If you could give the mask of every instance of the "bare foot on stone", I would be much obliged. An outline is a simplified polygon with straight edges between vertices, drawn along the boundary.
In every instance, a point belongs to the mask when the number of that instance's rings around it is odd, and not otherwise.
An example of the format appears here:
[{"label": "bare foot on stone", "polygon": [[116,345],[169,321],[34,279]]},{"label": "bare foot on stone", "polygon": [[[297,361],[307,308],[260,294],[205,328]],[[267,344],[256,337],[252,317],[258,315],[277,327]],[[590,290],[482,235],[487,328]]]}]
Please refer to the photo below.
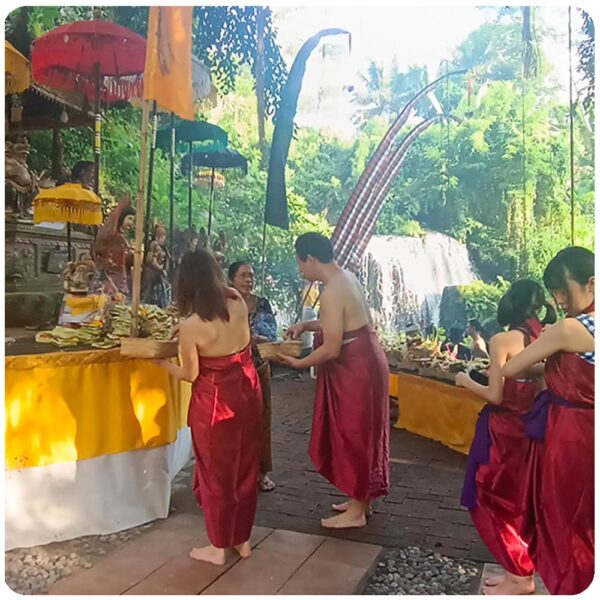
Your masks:
[{"label": "bare foot on stone", "polygon": [[251,549],[250,542],[248,541],[241,544],[234,547],[234,548],[239,555],[243,558],[247,558],[251,556]]},{"label": "bare foot on stone", "polygon": [[486,587],[493,587],[500,584],[501,583],[503,583],[506,578],[506,574],[494,577],[485,580],[484,585]]},{"label": "bare foot on stone", "polygon": [[212,545],[200,548],[193,548],[189,554],[192,559],[209,563],[220,566],[224,565],[226,561],[225,549],[217,548]]},{"label": "bare foot on stone", "polygon": [[[332,507],[334,511],[339,512],[346,512],[351,505],[352,501],[353,500],[349,500],[345,502],[340,504],[332,504]],[[373,511],[372,510],[371,506],[369,505],[366,510],[366,516],[368,517],[372,516]]]},{"label": "bare foot on stone", "polygon": [[353,511],[348,510],[336,516],[321,520],[321,525],[326,528],[333,529],[358,528],[364,527],[366,524],[366,515],[362,512],[357,514]]},{"label": "bare foot on stone", "polygon": [[[494,585],[486,585],[483,590],[483,595],[527,595],[535,593],[535,583],[533,577],[519,577],[515,575],[507,574],[499,582]],[[495,578],[489,581],[496,580],[501,578]]]}]

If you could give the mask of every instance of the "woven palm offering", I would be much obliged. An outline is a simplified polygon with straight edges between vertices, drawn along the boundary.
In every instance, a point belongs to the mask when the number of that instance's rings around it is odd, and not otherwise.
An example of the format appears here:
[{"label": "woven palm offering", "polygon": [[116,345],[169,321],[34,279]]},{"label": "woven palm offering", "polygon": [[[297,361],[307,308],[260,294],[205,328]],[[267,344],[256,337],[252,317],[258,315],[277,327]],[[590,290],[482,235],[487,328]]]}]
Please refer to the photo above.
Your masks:
[{"label": "woven palm offering", "polygon": [[279,342],[258,344],[257,348],[262,359],[265,360],[275,360],[278,358],[278,354],[287,356],[296,357],[300,355],[302,348],[302,344],[301,340],[286,340]]}]

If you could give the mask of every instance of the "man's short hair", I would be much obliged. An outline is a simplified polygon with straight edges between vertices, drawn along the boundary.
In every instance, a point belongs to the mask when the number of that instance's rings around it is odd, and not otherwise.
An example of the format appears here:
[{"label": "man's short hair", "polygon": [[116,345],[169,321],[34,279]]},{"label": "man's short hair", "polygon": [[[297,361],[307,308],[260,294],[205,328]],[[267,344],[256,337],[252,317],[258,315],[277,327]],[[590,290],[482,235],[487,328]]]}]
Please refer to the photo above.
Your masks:
[{"label": "man's short hair", "polygon": [[90,161],[78,161],[73,167],[71,171],[71,177],[72,181],[77,182],[81,181],[86,170],[91,169],[95,167],[95,163]]},{"label": "man's short hair", "polygon": [[297,238],[295,245],[296,252],[301,261],[305,261],[311,256],[324,264],[331,263],[334,259],[333,247],[330,240],[326,237],[316,232],[313,232],[304,234]]}]

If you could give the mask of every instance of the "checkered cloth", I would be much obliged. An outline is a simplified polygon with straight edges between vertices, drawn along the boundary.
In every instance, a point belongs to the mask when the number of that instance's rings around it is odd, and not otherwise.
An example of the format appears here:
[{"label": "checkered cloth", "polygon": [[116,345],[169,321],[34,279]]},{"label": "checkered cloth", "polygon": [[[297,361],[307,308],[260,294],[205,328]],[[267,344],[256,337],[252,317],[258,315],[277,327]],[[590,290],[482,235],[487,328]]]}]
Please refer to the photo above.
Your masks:
[{"label": "checkered cloth", "polygon": [[[591,335],[595,338],[595,317],[588,314],[583,314],[576,317],[577,320],[584,325]],[[578,355],[584,360],[592,364],[595,364],[595,352],[591,352],[581,353]]]}]

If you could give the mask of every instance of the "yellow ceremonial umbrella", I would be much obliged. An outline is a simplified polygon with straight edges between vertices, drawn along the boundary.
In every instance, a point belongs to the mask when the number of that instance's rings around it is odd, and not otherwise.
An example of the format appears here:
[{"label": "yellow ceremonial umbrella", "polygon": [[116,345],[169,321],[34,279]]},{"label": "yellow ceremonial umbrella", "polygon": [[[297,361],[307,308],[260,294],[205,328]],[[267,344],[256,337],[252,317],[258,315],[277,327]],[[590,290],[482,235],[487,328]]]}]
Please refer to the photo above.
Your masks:
[{"label": "yellow ceremonial umbrella", "polygon": [[24,91],[31,85],[31,66],[29,61],[9,42],[5,40],[5,95],[12,94],[16,94]]},{"label": "yellow ceremonial umbrella", "polygon": [[101,198],[92,191],[85,188],[79,183],[68,183],[57,187],[42,190],[34,200],[34,224],[45,222],[67,222],[67,230],[68,258],[71,259],[71,224],[92,225],[101,225],[103,216]]}]

